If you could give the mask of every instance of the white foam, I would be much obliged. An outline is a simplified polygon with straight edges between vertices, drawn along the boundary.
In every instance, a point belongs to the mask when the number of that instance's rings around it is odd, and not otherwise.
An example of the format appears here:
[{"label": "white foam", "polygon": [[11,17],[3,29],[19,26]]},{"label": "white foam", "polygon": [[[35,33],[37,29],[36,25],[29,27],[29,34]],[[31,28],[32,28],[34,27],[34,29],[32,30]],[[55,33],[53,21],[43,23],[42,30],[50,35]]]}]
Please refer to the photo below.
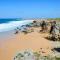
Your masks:
[{"label": "white foam", "polygon": [[13,21],[8,23],[0,24],[0,32],[12,30],[17,27],[20,26],[27,24],[32,22],[34,20],[23,20],[21,21]]}]

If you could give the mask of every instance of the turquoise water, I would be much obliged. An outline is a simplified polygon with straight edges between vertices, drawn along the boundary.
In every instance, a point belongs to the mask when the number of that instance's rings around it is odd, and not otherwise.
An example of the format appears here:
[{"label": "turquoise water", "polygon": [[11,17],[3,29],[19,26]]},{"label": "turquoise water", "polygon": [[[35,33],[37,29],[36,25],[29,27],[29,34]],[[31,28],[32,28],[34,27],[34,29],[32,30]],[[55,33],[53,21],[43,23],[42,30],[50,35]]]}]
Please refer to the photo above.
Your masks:
[{"label": "turquoise water", "polygon": [[13,21],[21,21],[23,19],[21,18],[17,19],[19,18],[8,18],[10,19],[7,18],[5,19],[0,19],[0,24],[5,23],[7,23]]},{"label": "turquoise water", "polygon": [[20,26],[28,24],[32,22],[34,20],[28,20],[16,19],[0,19],[0,32],[12,30],[16,28],[16,27],[20,27]]}]

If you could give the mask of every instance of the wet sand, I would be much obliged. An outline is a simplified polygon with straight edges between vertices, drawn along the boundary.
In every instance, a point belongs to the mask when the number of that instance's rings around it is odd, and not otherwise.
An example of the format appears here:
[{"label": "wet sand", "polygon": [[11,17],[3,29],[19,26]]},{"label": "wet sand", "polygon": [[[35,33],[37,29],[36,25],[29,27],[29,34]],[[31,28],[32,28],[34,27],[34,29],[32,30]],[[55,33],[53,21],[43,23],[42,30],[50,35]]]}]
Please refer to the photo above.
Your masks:
[{"label": "wet sand", "polygon": [[[26,49],[29,49],[34,51],[39,51],[42,52],[42,51],[46,53],[41,53],[42,55],[48,55],[51,52],[52,45],[51,44],[50,41],[44,38],[45,37],[48,36],[48,33],[40,33],[38,32],[40,28],[34,28],[34,32],[31,32],[32,33],[25,34],[21,32],[17,34],[11,33],[10,34],[6,32],[6,33],[4,33],[4,36],[2,35],[3,37],[0,37],[0,60],[12,60],[12,59],[15,56],[16,53],[22,50],[26,50]],[[5,34],[7,34],[5,35]],[[42,49],[41,49],[42,48]]]}]

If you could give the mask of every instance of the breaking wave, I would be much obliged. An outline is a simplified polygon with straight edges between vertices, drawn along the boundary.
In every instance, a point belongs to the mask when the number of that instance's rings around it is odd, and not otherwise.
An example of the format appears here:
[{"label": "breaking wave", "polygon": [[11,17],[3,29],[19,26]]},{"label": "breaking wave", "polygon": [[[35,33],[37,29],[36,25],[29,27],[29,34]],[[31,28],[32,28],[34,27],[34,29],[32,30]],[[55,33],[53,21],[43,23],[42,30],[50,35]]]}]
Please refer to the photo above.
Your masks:
[{"label": "breaking wave", "polygon": [[19,26],[20,28],[20,26],[28,24],[32,22],[34,20],[22,20],[20,21],[12,21],[8,23],[6,23],[0,24],[0,32],[12,30]]}]

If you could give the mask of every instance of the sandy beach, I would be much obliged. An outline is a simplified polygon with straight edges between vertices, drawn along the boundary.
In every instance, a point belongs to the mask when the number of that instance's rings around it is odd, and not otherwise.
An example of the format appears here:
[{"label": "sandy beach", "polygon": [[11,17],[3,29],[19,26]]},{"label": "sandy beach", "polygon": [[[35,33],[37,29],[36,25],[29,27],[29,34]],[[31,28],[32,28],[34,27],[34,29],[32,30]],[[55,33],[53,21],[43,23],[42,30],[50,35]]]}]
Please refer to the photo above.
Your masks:
[{"label": "sandy beach", "polygon": [[60,0],[0,0],[0,60],[60,60]]},{"label": "sandy beach", "polygon": [[[12,59],[17,52],[28,49],[29,50],[37,51],[38,53],[38,51],[43,55],[47,55],[51,53],[51,50],[52,46],[49,40],[45,39],[46,36],[48,36],[48,33],[39,33],[40,28],[39,27],[37,28],[33,28],[34,30],[35,31],[27,34],[25,34],[21,32],[17,33],[19,34],[14,34],[14,32],[6,32],[0,35],[4,35],[2,36],[4,37],[0,36],[0,60],[12,60]],[[43,53],[40,52],[45,52]]]}]

